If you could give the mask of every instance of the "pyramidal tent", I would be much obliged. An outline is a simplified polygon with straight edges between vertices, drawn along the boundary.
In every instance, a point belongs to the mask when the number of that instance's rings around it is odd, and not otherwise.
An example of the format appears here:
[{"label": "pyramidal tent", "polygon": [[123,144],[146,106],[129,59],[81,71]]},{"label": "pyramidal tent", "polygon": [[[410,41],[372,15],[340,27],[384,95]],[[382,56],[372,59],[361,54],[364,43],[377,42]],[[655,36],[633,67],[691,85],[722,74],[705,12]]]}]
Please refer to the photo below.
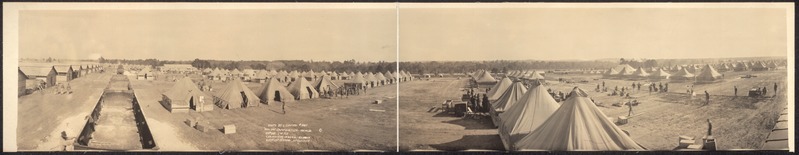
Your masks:
[{"label": "pyramidal tent", "polygon": [[620,72],[617,70],[613,68],[611,68],[603,74],[604,76],[608,77],[612,76],[616,76],[619,75]]},{"label": "pyramidal tent", "polygon": [[644,150],[646,149],[638,144],[623,131],[606,117],[604,113],[596,107],[594,103],[589,99],[587,94],[581,88],[575,88],[570,94],[568,99],[562,103],[560,107],[547,119],[537,128],[521,139],[514,146],[514,150],[550,150],[561,151],[584,150],[600,151],[607,150]]},{"label": "pyramidal tent", "polygon": [[224,87],[215,95],[215,99],[214,103],[218,106],[222,108],[229,109],[234,109],[244,107],[259,106],[260,98],[251,90],[247,86],[242,83],[240,79],[235,79],[231,81]]},{"label": "pyramidal tent", "polygon": [[680,71],[676,72],[670,76],[670,79],[673,80],[693,80],[695,77],[695,75],[690,73],[686,68],[682,68]]},{"label": "pyramidal tent", "polygon": [[671,75],[665,71],[661,68],[662,69],[659,69],[651,74],[650,73],[650,78],[653,79],[669,79],[669,78]]},{"label": "pyramidal tent", "polygon": [[184,77],[176,82],[171,89],[163,93],[164,101],[162,103],[165,108],[171,112],[186,112],[190,109],[191,105],[195,105],[198,109],[203,110],[203,103],[205,102],[200,100],[205,98],[206,94],[202,92],[192,80],[188,77]]},{"label": "pyramidal tent", "polygon": [[639,67],[639,69],[634,72],[633,75],[637,77],[644,78],[648,77],[649,76],[649,72],[648,74],[645,69],[641,67]]},{"label": "pyramidal tent", "polygon": [[502,120],[498,130],[500,136],[507,151],[508,150],[513,150],[512,146],[525,135],[526,135],[533,131],[552,115],[560,106],[548,92],[546,87],[542,85],[538,85],[524,93],[524,95],[505,112],[499,115],[500,119]]},{"label": "pyramidal tent", "polygon": [[533,71],[532,73],[527,74],[524,78],[524,79],[533,80],[542,80],[545,78],[540,74],[541,73],[537,71]]},{"label": "pyramidal tent", "polygon": [[622,76],[632,76],[633,74],[636,70],[628,65],[627,66],[629,67],[626,67],[621,70],[620,69],[619,75]]},{"label": "pyramidal tent", "polygon": [[387,83],[387,79],[386,78],[382,73],[378,72],[375,75],[375,77],[378,81],[380,84],[381,85],[385,85]]},{"label": "pyramidal tent", "polygon": [[515,82],[505,91],[504,91],[499,99],[493,102],[492,103],[492,108],[495,112],[500,113],[504,112],[505,111],[509,108],[524,95],[527,90],[521,82]]},{"label": "pyramidal tent", "polygon": [[492,87],[487,94],[487,97],[492,101],[499,99],[502,94],[514,83],[507,77],[505,77]]},{"label": "pyramidal tent", "polygon": [[323,77],[313,83],[313,87],[320,93],[326,93],[330,91],[333,91],[338,88],[338,86],[330,80],[330,76],[323,76]]},{"label": "pyramidal tent", "polygon": [[696,80],[699,82],[716,82],[714,81],[722,80],[722,75],[716,71],[713,67],[708,64],[709,65],[705,65],[705,66],[697,76],[696,74]]},{"label": "pyramidal tent", "polygon": [[485,71],[483,72],[474,80],[478,83],[493,83],[497,82],[497,80],[489,74],[491,73],[487,71]]},{"label": "pyramidal tent", "polygon": [[269,73],[268,72],[264,70],[261,70],[256,73],[254,78],[257,79],[267,79],[269,77]]},{"label": "pyramidal tent", "polygon": [[261,102],[267,104],[277,102],[293,102],[295,97],[289,92],[287,88],[284,87],[282,83],[280,83],[277,79],[273,78],[271,78],[261,89],[259,92],[259,97],[261,98]]},{"label": "pyramidal tent", "polygon": [[288,87],[288,90],[294,95],[295,99],[299,100],[306,99],[319,98],[319,94],[317,90],[306,80],[302,78],[300,78],[291,83]]}]

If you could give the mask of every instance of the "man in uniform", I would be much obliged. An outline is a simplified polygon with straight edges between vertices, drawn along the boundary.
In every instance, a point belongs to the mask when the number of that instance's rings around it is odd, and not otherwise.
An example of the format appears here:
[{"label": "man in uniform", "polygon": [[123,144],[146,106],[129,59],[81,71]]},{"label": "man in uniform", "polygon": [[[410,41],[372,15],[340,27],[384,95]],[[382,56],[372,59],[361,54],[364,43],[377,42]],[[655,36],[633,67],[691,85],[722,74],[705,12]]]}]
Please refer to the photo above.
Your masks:
[{"label": "man in uniform", "polygon": [[738,90],[737,86],[734,86],[734,94],[737,98],[737,94]]},{"label": "man in uniform", "polygon": [[704,93],[705,93],[706,103],[705,105],[708,105],[709,103],[709,97],[710,97],[708,92],[705,90]]}]

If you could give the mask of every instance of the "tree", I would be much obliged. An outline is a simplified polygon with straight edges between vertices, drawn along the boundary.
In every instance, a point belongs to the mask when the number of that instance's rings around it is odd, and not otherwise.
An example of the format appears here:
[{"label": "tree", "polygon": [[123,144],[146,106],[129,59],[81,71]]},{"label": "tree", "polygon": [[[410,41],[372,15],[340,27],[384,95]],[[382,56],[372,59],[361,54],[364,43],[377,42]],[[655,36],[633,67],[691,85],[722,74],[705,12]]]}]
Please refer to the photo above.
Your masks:
[{"label": "tree", "polygon": [[205,60],[196,59],[190,64],[194,67],[199,68],[211,68],[211,63]]},{"label": "tree", "polygon": [[256,64],[252,64],[249,66],[253,69],[258,70],[266,69],[267,68],[266,65],[265,65],[262,63],[254,63]]}]

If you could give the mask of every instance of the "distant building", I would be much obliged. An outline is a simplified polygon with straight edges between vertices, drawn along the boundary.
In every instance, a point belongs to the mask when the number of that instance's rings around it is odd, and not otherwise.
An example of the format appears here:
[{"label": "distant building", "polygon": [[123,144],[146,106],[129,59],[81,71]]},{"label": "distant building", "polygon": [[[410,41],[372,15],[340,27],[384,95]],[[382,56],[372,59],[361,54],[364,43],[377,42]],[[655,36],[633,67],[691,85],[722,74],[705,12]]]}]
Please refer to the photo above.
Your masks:
[{"label": "distant building", "polygon": [[27,75],[24,74],[21,69],[18,69],[18,96],[21,96],[27,94],[26,89],[26,85]]},{"label": "distant building", "polygon": [[[57,73],[54,67],[38,67],[26,66],[22,66],[18,68],[22,73],[23,74],[27,76],[27,79],[37,79],[42,81],[45,83],[44,87],[49,87],[54,86],[57,80],[56,79]],[[29,88],[34,88],[32,87],[31,87],[25,86]]]},{"label": "distant building", "polygon": [[64,83],[68,82],[72,80],[75,73],[71,65],[55,65],[53,67],[57,73],[56,79],[56,83]]}]

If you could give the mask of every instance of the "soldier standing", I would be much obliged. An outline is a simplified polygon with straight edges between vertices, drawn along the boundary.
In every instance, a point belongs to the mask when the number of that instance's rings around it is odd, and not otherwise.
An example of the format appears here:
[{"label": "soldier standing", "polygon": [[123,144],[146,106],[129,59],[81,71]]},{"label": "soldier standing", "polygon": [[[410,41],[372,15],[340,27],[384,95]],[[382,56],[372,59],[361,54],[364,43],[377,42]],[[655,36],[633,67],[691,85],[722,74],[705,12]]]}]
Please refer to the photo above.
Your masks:
[{"label": "soldier standing", "polygon": [[734,86],[734,94],[737,98],[737,94],[738,90],[737,86]]}]

